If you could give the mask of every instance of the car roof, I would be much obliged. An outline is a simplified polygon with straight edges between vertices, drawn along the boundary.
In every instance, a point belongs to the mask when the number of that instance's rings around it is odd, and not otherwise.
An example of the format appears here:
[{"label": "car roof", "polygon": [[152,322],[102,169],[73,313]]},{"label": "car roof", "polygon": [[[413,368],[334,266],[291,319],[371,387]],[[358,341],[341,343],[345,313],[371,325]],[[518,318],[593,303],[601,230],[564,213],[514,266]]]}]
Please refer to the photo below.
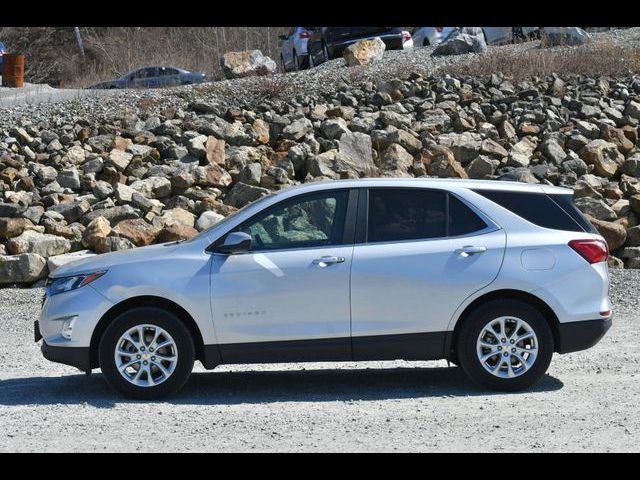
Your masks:
[{"label": "car roof", "polygon": [[446,189],[491,190],[554,194],[573,194],[571,189],[546,185],[507,181],[461,179],[439,178],[430,178],[366,178],[351,180],[332,180],[313,182],[287,188],[281,191],[300,193],[340,188],[385,187],[414,187]]}]

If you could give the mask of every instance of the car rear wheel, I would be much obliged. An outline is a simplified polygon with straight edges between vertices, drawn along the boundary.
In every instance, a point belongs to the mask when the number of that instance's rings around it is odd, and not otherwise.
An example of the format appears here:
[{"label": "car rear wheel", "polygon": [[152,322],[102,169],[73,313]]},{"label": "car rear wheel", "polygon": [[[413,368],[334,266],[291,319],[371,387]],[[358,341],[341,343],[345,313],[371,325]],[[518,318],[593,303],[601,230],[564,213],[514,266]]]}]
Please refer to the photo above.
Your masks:
[{"label": "car rear wheel", "polygon": [[300,69],[300,67],[299,58],[297,54],[294,49],[293,54],[293,70],[295,71],[299,71]]},{"label": "car rear wheel", "polygon": [[139,307],[127,311],[118,316],[109,326],[104,333],[99,345],[99,355],[100,367],[108,384],[126,397],[141,399],[155,399],[174,393],[184,386],[189,377],[193,367],[195,354],[194,344],[189,331],[177,316],[164,310],[153,307]]},{"label": "car rear wheel", "polygon": [[457,348],[457,354],[460,365],[468,376],[480,385],[496,390],[509,391],[521,390],[529,387],[538,381],[548,369],[554,349],[552,332],[546,320],[538,310],[524,302],[516,300],[498,300],[482,305],[471,313],[464,322],[459,333]]}]

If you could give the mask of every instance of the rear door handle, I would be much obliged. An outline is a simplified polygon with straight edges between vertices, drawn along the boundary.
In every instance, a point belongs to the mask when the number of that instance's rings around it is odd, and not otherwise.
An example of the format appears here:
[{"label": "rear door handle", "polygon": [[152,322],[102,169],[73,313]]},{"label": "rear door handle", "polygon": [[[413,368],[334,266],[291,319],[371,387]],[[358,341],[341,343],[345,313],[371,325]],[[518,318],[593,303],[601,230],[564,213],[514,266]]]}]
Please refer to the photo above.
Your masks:
[{"label": "rear door handle", "polygon": [[463,247],[455,250],[455,253],[464,256],[468,256],[476,254],[486,252],[487,248],[483,246],[463,246]]},{"label": "rear door handle", "polygon": [[314,259],[312,263],[315,265],[319,265],[320,267],[324,267],[330,265],[339,263],[343,263],[346,259],[344,257],[332,256],[323,256],[323,257],[316,259]]}]

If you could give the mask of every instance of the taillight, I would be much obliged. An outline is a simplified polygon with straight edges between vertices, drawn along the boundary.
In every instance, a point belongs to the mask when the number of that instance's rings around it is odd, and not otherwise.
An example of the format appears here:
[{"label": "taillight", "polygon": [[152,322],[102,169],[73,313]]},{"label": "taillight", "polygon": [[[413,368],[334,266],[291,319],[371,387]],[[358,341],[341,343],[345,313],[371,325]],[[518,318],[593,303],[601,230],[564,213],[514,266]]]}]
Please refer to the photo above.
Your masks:
[{"label": "taillight", "polygon": [[604,241],[592,239],[584,240],[573,240],[569,242],[569,246],[591,264],[601,262],[607,260],[608,256],[608,249],[607,245]]},{"label": "taillight", "polygon": [[403,31],[402,34],[403,39],[403,43],[408,41],[412,39],[410,32],[406,31]]},{"label": "taillight", "polygon": [[436,31],[439,33],[441,33],[443,31],[444,27],[436,27]]},{"label": "taillight", "polygon": [[304,39],[308,38],[310,37],[310,33],[307,31],[303,31],[299,33],[299,38]]}]

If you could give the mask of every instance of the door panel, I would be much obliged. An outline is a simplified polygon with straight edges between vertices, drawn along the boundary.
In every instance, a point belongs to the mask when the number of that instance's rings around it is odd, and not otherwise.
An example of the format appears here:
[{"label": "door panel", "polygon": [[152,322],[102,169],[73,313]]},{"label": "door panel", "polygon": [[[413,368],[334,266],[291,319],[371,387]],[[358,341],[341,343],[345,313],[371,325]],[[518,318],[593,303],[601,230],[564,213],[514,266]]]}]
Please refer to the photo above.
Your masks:
[{"label": "door panel", "polygon": [[[211,277],[212,312],[223,360],[238,362],[243,358],[250,363],[262,357],[265,361],[294,361],[350,358],[350,270],[353,251],[354,220],[357,203],[357,190],[333,189],[289,198],[263,210],[233,229],[250,235],[252,240],[251,252],[233,255],[213,254]],[[215,242],[225,241],[223,237]]]},{"label": "door panel", "polygon": [[[370,335],[382,335],[445,331],[450,319],[457,308],[468,296],[492,282],[499,270],[504,253],[506,238],[503,229],[480,235],[427,240],[356,245],[354,249],[352,272],[352,333],[354,337]],[[456,251],[466,246],[486,247],[485,251],[470,254]]]},{"label": "door panel", "polygon": [[[349,276],[353,245],[282,251],[268,251],[226,256],[213,254],[211,282],[213,316],[219,341],[221,344],[331,338],[344,338],[344,349],[349,350],[350,319]],[[342,263],[322,264],[313,261],[326,256],[343,257]]]}]

